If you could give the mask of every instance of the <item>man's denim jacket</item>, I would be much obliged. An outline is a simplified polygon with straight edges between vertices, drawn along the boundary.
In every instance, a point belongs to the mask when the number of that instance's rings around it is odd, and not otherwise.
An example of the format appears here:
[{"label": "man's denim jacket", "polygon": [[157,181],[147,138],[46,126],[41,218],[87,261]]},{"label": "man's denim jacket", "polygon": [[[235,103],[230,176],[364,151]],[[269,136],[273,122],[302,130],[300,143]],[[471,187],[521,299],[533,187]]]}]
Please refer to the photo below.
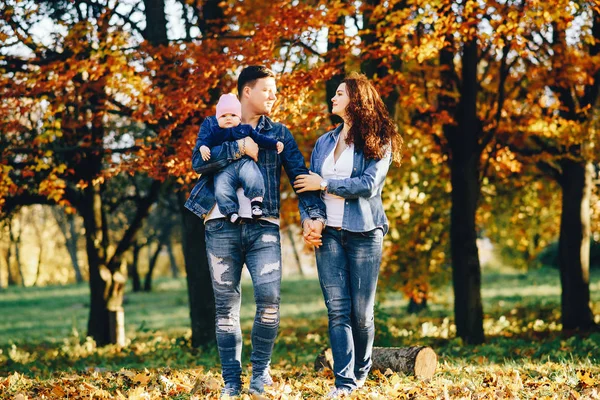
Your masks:
[{"label": "man's denim jacket", "polygon": [[[343,229],[354,232],[367,232],[379,227],[383,229],[384,234],[388,233],[389,226],[382,202],[381,195],[385,180],[391,161],[391,155],[389,151],[381,160],[366,159],[362,151],[355,149],[353,161],[353,169],[350,178],[329,180],[326,192],[345,198],[345,204],[342,225]],[[334,130],[326,133],[317,140],[311,156],[311,171],[321,175],[325,158],[333,151],[338,137],[343,127],[343,123]],[[301,207],[300,212],[304,220],[304,211]]]},{"label": "man's denim jacket", "polygon": [[[267,116],[261,116],[255,131],[266,136],[282,142],[285,149],[279,154],[274,150],[259,149],[258,160],[257,164],[264,178],[265,188],[265,195],[263,201],[264,217],[279,218],[281,165],[283,166],[291,182],[295,180],[297,175],[308,174],[304,158],[299,150],[296,142],[289,130],[282,124],[273,122]],[[211,157],[209,161],[204,161],[199,150],[201,140],[218,126],[217,117],[211,116],[204,120],[201,126],[192,155],[192,166],[195,172],[202,174],[198,182],[192,190],[184,206],[203,219],[216,203],[214,193],[213,174],[233,162],[240,159],[242,155],[236,141],[222,143],[224,144],[211,148]],[[298,194],[299,204],[304,211],[304,218],[326,218],[324,204],[317,192],[305,192]]]}]

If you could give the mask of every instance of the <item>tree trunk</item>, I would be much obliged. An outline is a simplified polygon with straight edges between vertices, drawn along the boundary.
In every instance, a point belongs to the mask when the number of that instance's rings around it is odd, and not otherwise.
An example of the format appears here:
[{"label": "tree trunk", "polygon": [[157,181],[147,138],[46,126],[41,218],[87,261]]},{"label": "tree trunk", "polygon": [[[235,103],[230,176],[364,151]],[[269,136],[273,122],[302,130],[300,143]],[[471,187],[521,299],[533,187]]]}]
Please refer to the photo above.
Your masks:
[{"label": "tree trunk", "polygon": [[20,246],[22,230],[22,219],[19,220],[19,229],[16,238],[13,233],[12,228],[9,233],[10,235],[10,241],[14,247],[15,257],[15,261],[19,275],[21,286],[25,286],[24,274],[23,273],[21,260],[20,253]]},{"label": "tree trunk", "polygon": [[[437,355],[430,347],[416,346],[405,348],[396,348],[374,347],[372,355],[373,364],[372,369],[384,372],[389,369],[392,371],[427,379],[434,375],[437,365]],[[333,358],[331,349],[325,349],[319,355],[315,361],[315,370],[319,371],[325,368],[333,369]]]},{"label": "tree trunk", "polygon": [[8,221],[9,238],[9,242],[7,248],[6,256],[7,274],[7,286],[16,286],[17,282],[12,272],[11,265],[11,261],[13,241],[13,237],[11,233],[12,227],[11,221]]},{"label": "tree trunk", "polygon": [[110,284],[112,280],[112,274],[104,264],[105,256],[105,247],[97,245],[105,241],[102,233],[101,200],[99,191],[94,186],[84,189],[84,198],[80,207],[80,211],[83,218],[85,230],[86,250],[88,259],[90,292],[90,310],[88,324],[88,333],[96,342],[100,346],[112,343],[112,338],[118,335],[111,331],[111,319],[107,305],[110,292]]},{"label": "tree trunk", "polygon": [[36,287],[39,281],[41,269],[42,260],[43,252],[43,241],[40,241],[40,245],[38,257],[37,267],[35,279],[32,285],[32,286]]},{"label": "tree trunk", "polygon": [[[156,249],[149,261],[148,271],[145,278],[144,285],[144,292],[152,292],[152,278],[153,272],[157,262],[158,256],[159,256],[163,246],[163,243],[160,241],[158,241]],[[150,249],[150,244],[147,248]]]},{"label": "tree trunk", "polygon": [[407,307],[407,314],[417,314],[423,311],[428,309],[427,298],[428,300],[428,292],[420,285],[414,288],[410,296],[409,303]]},{"label": "tree trunk", "polygon": [[597,329],[590,306],[589,271],[591,227],[590,222],[590,203],[592,184],[593,167],[591,163],[579,162],[566,159],[561,162],[562,172],[559,182],[562,188],[562,208],[559,245],[559,262],[562,291],[561,298],[561,317],[564,331],[571,331],[575,330],[586,331]]},{"label": "tree trunk", "polygon": [[[334,64],[338,70],[326,83],[326,97],[325,101],[328,107],[330,118],[333,124],[339,123],[343,120],[338,116],[331,113],[332,109],[332,104],[331,99],[335,96],[337,88],[344,78],[345,72],[344,58],[345,54],[342,48],[344,41],[344,35],[346,16],[342,15],[337,18],[334,26],[329,28],[328,35],[327,51],[325,57],[326,62]],[[341,34],[333,35],[332,32],[341,32]]]},{"label": "tree trunk", "polygon": [[68,233],[69,231],[68,239],[65,235],[67,249],[70,256],[77,284],[83,282],[83,278],[79,264],[78,259],[78,239],[79,235],[77,231],[75,216],[71,214],[67,214],[66,216],[68,227]]},{"label": "tree trunk", "polygon": [[287,231],[287,232],[293,252],[298,268],[299,273],[301,276],[305,276],[305,275],[300,257],[296,247],[296,242],[293,235],[292,230],[288,226]]},{"label": "tree trunk", "polygon": [[475,38],[464,45],[461,96],[457,111],[457,125],[446,125],[444,128],[451,151],[450,161],[452,190],[451,223],[450,230],[453,284],[455,299],[455,321],[457,329],[457,335],[469,344],[479,344],[484,342],[483,319],[483,312],[481,296],[481,271],[476,240],[477,239],[475,218],[480,190],[479,176],[480,152],[477,141],[481,131],[481,126],[476,114],[477,80],[477,43]]},{"label": "tree trunk", "polygon": [[[38,259],[35,278],[32,286],[37,286],[39,282],[40,275],[43,256],[44,250],[44,242],[43,233],[40,229],[40,226],[34,222],[34,228],[38,242],[39,248]],[[46,214],[45,209],[42,208],[41,216],[44,221],[46,220]]]},{"label": "tree trunk", "polygon": [[182,237],[190,310],[192,333],[192,347],[206,346],[215,340],[215,304],[211,277],[208,262],[206,248],[204,227],[203,220],[185,208],[186,193],[180,191],[178,195],[182,218]]},{"label": "tree trunk", "polygon": [[[184,207],[188,191],[177,193],[182,219],[182,240],[189,300],[192,334],[192,346],[196,347],[209,345],[215,341],[215,307],[213,290],[206,250],[204,225],[202,220]],[[220,4],[220,0],[208,0],[203,3],[201,16],[198,20],[198,26],[203,37],[219,37],[227,22]],[[216,102],[220,93],[216,88],[207,90],[212,102]]]},{"label": "tree trunk", "polygon": [[136,213],[118,244],[111,258],[107,259],[106,252],[108,241],[106,237],[107,228],[105,226],[106,218],[102,209],[102,203],[100,189],[91,185],[84,189],[83,199],[79,205],[85,228],[86,247],[88,258],[90,278],[90,293],[91,297],[90,314],[88,325],[88,335],[94,338],[99,346],[114,343],[124,346],[124,316],[120,316],[126,280],[125,266],[123,255],[130,246],[143,221],[147,217],[150,207],[156,200],[162,184],[158,181],[153,181],[146,197],[138,200]]},{"label": "tree trunk", "polygon": [[[1,267],[2,264],[0,262],[0,290],[4,289],[3,279],[3,275]],[[7,266],[8,268],[8,263]],[[5,252],[4,254],[6,254]]]},{"label": "tree trunk", "polygon": [[146,27],[144,31],[144,38],[154,45],[164,45],[168,43],[167,28],[167,23],[165,11],[165,0],[144,0],[146,24]]},{"label": "tree trunk", "polygon": [[[378,39],[376,34],[377,30],[377,25],[382,21],[373,18],[373,10],[385,1],[380,0],[366,0],[363,14],[363,29],[360,35],[363,46],[363,52],[367,51],[367,56],[361,58],[361,69],[369,79],[373,79],[375,76],[379,79],[385,78],[386,76],[390,75],[389,71],[399,71],[403,65],[400,56],[392,57],[391,61],[383,62],[382,57],[374,57],[368,54],[373,46],[379,47]],[[399,97],[399,90],[393,86],[388,93],[381,97],[393,121],[396,114],[396,107]],[[408,6],[405,1],[400,1],[394,4],[394,10],[397,11]],[[388,54],[386,58],[390,58]]]},{"label": "tree trunk", "polygon": [[133,292],[141,292],[141,282],[139,272],[139,254],[142,247],[138,243],[134,243],[132,251],[132,262],[128,268],[128,274],[132,281],[132,288]]},{"label": "tree trunk", "polygon": [[175,256],[173,250],[172,241],[169,237],[166,243],[166,246],[169,258],[171,273],[172,273],[172,277],[176,279],[179,277],[179,270]]},{"label": "tree trunk", "polygon": [[83,282],[83,278],[78,260],[78,240],[79,234],[78,234],[74,215],[68,215],[67,218],[68,220],[70,236],[67,244],[67,248],[70,256],[77,284]]},{"label": "tree trunk", "polygon": [[56,207],[52,207],[52,213],[65,241],[65,246],[69,254],[77,283],[83,282],[83,278],[79,264],[77,252],[78,250],[78,234],[74,215],[65,213],[63,210]]}]

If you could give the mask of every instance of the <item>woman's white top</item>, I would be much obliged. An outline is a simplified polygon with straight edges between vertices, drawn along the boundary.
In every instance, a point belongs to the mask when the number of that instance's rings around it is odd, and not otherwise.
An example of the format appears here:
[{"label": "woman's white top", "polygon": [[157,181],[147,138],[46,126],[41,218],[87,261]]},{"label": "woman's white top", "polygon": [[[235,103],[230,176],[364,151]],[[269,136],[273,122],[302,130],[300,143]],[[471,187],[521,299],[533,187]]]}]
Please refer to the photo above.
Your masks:
[{"label": "woman's white top", "polygon": [[[353,170],[354,148],[354,144],[349,145],[341,154],[336,162],[334,159],[334,154],[339,140],[342,135],[340,134],[333,149],[329,155],[325,158],[322,169],[322,178],[327,181],[332,180],[350,178]],[[341,197],[328,193],[323,193],[323,200],[326,206],[327,218],[327,225],[331,227],[342,227],[343,214],[344,214],[345,199]]]}]

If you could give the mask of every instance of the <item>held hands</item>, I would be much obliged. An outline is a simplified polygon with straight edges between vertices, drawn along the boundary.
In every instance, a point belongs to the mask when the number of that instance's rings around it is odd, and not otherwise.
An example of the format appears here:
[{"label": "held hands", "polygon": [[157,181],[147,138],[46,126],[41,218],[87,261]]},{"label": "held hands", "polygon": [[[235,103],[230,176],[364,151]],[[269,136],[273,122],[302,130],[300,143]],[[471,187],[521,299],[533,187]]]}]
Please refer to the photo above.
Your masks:
[{"label": "held hands", "polygon": [[245,137],[245,138],[237,140],[238,148],[242,155],[246,155],[253,159],[254,161],[258,161],[258,154],[259,148],[255,141],[250,137]]},{"label": "held hands", "polygon": [[277,148],[277,154],[279,154],[283,151],[284,147],[284,144],[282,142],[278,141],[276,147],[277,145],[276,150]]},{"label": "held hands", "polygon": [[314,246],[318,248],[322,245],[322,236],[323,224],[322,222],[308,219],[303,222],[303,239],[306,244]]},{"label": "held hands", "polygon": [[320,190],[320,184],[322,180],[321,176],[309,170],[309,174],[298,175],[295,180],[293,185],[297,193],[303,193],[301,192]]},{"label": "held hands", "polygon": [[206,146],[201,146],[200,148],[200,152],[204,161],[208,161],[211,157],[211,153],[210,149]]}]

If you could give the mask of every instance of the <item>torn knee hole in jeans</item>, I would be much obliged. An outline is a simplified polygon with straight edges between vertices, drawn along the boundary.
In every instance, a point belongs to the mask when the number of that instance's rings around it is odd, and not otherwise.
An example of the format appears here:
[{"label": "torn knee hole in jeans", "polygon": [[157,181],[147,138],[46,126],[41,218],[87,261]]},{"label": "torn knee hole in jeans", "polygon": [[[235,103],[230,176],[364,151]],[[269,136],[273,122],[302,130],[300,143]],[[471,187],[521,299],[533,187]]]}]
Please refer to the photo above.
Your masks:
[{"label": "torn knee hole in jeans", "polygon": [[217,322],[217,328],[219,331],[226,332],[230,333],[235,331],[235,321],[234,319],[230,317],[231,318],[219,318]]},{"label": "torn knee hole in jeans", "polygon": [[278,319],[278,309],[273,307],[271,308],[265,308],[260,314],[260,319],[262,323],[267,324],[273,324],[277,323]]},{"label": "torn knee hole in jeans", "polygon": [[277,262],[264,264],[260,272],[260,274],[261,276],[276,271],[280,269],[280,263],[279,261],[275,261]]}]

